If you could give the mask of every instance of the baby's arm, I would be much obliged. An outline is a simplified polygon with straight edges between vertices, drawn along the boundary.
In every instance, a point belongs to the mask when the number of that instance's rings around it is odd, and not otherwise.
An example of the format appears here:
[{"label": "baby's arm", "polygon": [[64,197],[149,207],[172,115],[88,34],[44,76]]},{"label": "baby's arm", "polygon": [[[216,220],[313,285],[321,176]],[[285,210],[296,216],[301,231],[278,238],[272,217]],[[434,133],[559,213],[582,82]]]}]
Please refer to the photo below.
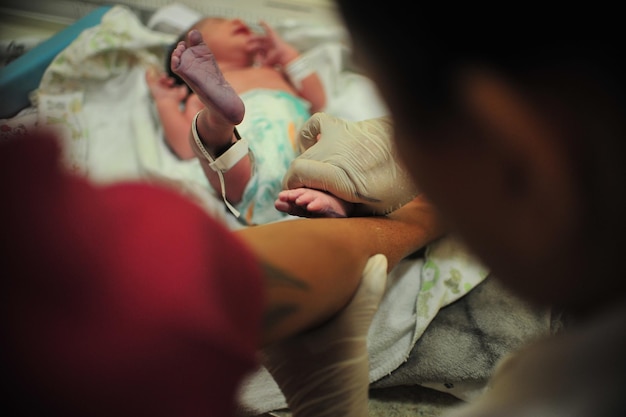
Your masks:
[{"label": "baby's arm", "polygon": [[[165,73],[161,73],[157,70],[151,68],[146,71],[146,81],[156,106],[166,142],[172,151],[181,159],[190,159],[195,157],[189,142],[189,127],[196,112],[202,108],[200,101],[192,95],[187,97],[188,91],[186,86],[176,86],[172,77],[168,77]],[[184,107],[180,104],[184,102]]]},{"label": "baby's arm", "polygon": [[298,64],[303,64],[305,71],[309,71],[306,61],[300,61],[302,58],[298,55],[285,66],[287,78],[290,80],[298,92],[299,96],[311,103],[311,113],[315,113],[324,110],[326,103],[326,96],[324,87],[318,74],[315,70],[311,72],[302,78],[299,82],[295,82],[296,73],[289,70],[292,68],[297,68]]},{"label": "baby's arm", "polygon": [[324,87],[318,74],[309,67],[296,48],[286,42],[266,23],[261,20],[260,24],[266,32],[263,62],[266,65],[276,65],[282,68],[285,76],[297,91],[299,96],[311,103],[311,114],[323,110],[326,105],[326,96]]}]

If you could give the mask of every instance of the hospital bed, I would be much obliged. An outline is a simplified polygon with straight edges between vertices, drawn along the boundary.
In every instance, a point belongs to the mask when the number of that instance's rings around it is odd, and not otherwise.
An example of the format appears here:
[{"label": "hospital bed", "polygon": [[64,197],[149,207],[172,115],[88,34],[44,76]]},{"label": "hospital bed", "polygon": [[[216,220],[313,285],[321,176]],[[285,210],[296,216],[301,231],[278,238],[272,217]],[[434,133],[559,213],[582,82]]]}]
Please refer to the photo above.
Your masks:
[{"label": "hospital bed", "polygon": [[[71,10],[67,26],[0,70],[0,140],[15,138],[42,125],[56,130],[63,141],[65,167],[99,184],[130,180],[151,182],[175,189],[197,201],[207,212],[234,229],[241,226],[208,185],[197,161],[179,161],[168,149],[144,79],[145,69],[150,65],[163,65],[166,47],[197,18],[206,14],[242,18],[252,24],[264,18],[288,41],[297,47],[320,73],[329,98],[326,112],[348,120],[361,120],[388,114],[374,84],[351,62],[350,41],[330,0],[284,0],[191,1],[127,0],[112,5],[94,1],[75,2],[83,6]],[[370,354],[371,416],[435,415],[461,401],[470,401],[483,391],[498,360],[537,336],[557,331],[561,320],[550,311],[534,309],[507,292],[456,239],[444,238],[399,264],[389,275],[387,292],[368,335],[368,347]],[[241,415],[288,415],[282,395],[263,368],[246,379],[240,395]]]}]

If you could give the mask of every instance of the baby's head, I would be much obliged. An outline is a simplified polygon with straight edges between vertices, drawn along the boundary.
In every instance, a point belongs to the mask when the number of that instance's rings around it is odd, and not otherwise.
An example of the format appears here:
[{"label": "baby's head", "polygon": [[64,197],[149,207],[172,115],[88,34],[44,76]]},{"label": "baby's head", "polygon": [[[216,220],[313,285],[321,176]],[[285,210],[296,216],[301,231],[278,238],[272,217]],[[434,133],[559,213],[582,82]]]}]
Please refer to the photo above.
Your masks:
[{"label": "baby's head", "polygon": [[169,75],[176,80],[176,82],[181,85],[185,82],[173,72],[170,67],[170,58],[172,52],[180,41],[186,41],[189,31],[195,29],[201,32],[204,42],[208,45],[219,65],[226,64],[244,67],[250,66],[254,61],[254,53],[249,50],[250,41],[255,34],[251,27],[240,19],[231,19],[220,17],[206,17],[199,20],[181,34],[171,46],[166,55],[166,67]]},{"label": "baby's head", "polygon": [[244,66],[252,65],[254,56],[254,52],[251,51],[251,41],[256,35],[249,25],[240,19],[230,19],[218,17],[207,17],[197,22],[192,28],[200,31],[204,41],[209,47],[219,64],[225,63]]}]

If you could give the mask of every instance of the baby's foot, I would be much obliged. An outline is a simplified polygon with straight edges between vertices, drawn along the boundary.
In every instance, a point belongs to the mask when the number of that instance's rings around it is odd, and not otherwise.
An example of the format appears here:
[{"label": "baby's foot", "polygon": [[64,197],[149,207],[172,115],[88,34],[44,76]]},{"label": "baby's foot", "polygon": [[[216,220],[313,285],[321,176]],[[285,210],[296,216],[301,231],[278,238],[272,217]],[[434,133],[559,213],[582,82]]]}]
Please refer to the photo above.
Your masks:
[{"label": "baby's foot", "polygon": [[213,54],[208,46],[203,40],[201,33],[197,30],[191,30],[188,36],[188,46],[181,40],[171,55],[171,68],[174,73],[181,77],[198,96],[202,102],[212,113],[219,114],[231,124],[236,125],[242,121],[245,111],[244,104],[233,88],[225,79],[219,67]]},{"label": "baby's foot", "polygon": [[351,214],[353,208],[353,204],[340,199],[328,193],[318,190],[306,188],[296,188],[298,189],[285,190],[280,192],[275,203],[275,208],[280,211],[293,215],[303,217],[346,217]]},{"label": "baby's foot", "polygon": [[371,322],[385,290],[387,274],[387,258],[379,253],[370,258],[363,272],[363,278],[357,291],[350,303],[345,309],[323,326],[284,342],[278,343],[264,350],[264,363],[284,394],[293,417],[317,417],[322,416],[359,417],[368,416],[369,362],[367,346],[367,336]]}]

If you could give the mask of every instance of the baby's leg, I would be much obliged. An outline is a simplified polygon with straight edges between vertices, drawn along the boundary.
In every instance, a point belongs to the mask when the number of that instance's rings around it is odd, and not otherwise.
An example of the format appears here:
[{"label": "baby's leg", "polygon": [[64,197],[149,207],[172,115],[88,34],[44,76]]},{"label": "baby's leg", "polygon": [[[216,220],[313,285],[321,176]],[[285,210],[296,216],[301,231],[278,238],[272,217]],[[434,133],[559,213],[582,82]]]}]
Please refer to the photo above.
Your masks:
[{"label": "baby's leg", "polygon": [[[228,150],[237,140],[234,134],[234,127],[242,121],[245,111],[243,102],[231,85],[227,82],[218,66],[215,57],[208,46],[203,40],[201,33],[195,29],[188,33],[188,43],[180,42],[172,53],[171,58],[171,65],[172,71],[183,79],[197,96],[206,108],[198,114],[196,126],[199,138],[205,150],[215,159]],[[239,202],[251,174],[251,166],[249,157],[245,156],[229,170],[223,174],[224,185],[222,185],[221,173],[215,171],[208,165],[211,161],[207,159],[191,136],[190,140],[194,151],[199,158],[206,176],[213,188],[223,193],[225,199],[234,204]]]},{"label": "baby's leg", "polygon": [[285,190],[280,192],[275,203],[275,208],[280,211],[293,215],[304,217],[347,217],[353,212],[353,204],[340,199],[331,194],[318,190],[306,188],[296,188],[298,189]]},{"label": "baby's leg", "polygon": [[363,417],[368,415],[369,361],[367,346],[367,336],[370,325],[385,290],[387,274],[387,258],[379,254],[370,258],[363,273],[363,279],[354,297],[346,308],[323,326],[284,342],[278,343],[264,350],[264,363],[285,395],[289,407],[294,417]]}]

